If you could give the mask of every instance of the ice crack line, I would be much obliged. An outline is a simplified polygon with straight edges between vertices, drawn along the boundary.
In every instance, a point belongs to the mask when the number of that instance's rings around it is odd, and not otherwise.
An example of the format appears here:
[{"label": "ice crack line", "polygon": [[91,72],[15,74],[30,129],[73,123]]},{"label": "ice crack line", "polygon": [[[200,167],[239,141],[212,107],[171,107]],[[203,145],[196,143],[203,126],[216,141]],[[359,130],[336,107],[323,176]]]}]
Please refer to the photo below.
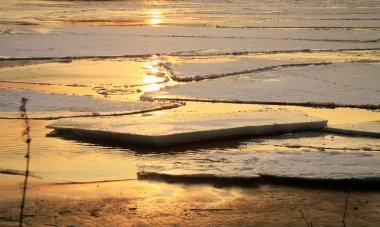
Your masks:
[{"label": "ice crack line", "polygon": [[173,80],[181,82],[188,82],[199,81],[209,79],[215,79],[224,77],[250,73],[257,72],[269,71],[270,70],[286,68],[295,67],[315,66],[324,65],[329,65],[334,63],[326,62],[318,62],[316,63],[305,63],[287,64],[272,66],[257,68],[240,71],[228,73],[218,74],[213,74],[201,76],[187,77],[184,78],[176,76],[174,72],[171,70],[169,66],[166,66],[168,70],[170,70],[172,77]]}]

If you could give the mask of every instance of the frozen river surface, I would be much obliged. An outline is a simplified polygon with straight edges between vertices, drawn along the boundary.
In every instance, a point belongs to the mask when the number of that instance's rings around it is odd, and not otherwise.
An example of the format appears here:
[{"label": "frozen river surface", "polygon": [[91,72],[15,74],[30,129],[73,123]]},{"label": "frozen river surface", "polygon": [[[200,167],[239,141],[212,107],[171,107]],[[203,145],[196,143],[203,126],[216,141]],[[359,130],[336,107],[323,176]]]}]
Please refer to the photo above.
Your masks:
[{"label": "frozen river surface", "polygon": [[[53,182],[72,181],[80,182],[131,179],[148,172],[159,175],[257,178],[261,176],[338,180],[347,179],[378,181],[380,177],[380,143],[378,136],[380,116],[380,79],[379,75],[380,49],[380,2],[371,0],[357,1],[301,1],[237,1],[201,0],[177,1],[42,1],[0,0],[0,133],[1,137],[0,156],[0,169],[2,173],[21,174],[24,164],[22,132],[23,126],[18,114],[19,101],[23,96],[29,99],[28,108],[32,129],[32,175]],[[115,129],[122,119],[137,118],[141,121],[152,121],[159,116],[169,119],[173,128],[183,126],[181,119],[185,116],[192,116],[194,122],[199,122],[198,116],[211,116],[204,120],[213,128],[212,119],[223,116],[228,112],[280,112],[289,110],[328,121],[328,131],[295,132],[268,136],[260,135],[161,148],[153,148],[127,143],[116,143],[70,135],[62,135],[44,127],[55,122],[50,119],[78,117],[86,116],[92,130]],[[133,117],[98,117],[129,114]],[[284,120],[279,114],[274,125]]]}]

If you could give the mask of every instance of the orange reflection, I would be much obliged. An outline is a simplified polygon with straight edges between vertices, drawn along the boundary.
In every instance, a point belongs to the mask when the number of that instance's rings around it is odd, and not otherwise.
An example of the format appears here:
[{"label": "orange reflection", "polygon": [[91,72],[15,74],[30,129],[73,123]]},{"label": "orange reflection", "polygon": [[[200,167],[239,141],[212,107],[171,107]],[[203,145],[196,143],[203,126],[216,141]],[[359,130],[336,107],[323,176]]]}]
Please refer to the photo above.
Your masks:
[{"label": "orange reflection", "polygon": [[162,13],[161,10],[157,9],[153,9],[149,11],[149,17],[150,15],[149,24],[154,25],[158,25],[162,23],[163,21]]},{"label": "orange reflection", "polygon": [[144,91],[147,92],[156,91],[162,88],[163,84],[162,83],[166,81],[164,69],[161,66],[161,61],[160,63],[158,59],[157,61],[157,56],[152,56],[152,60],[148,61],[144,64],[145,72],[143,76],[143,80],[142,84],[146,86],[144,86]]}]

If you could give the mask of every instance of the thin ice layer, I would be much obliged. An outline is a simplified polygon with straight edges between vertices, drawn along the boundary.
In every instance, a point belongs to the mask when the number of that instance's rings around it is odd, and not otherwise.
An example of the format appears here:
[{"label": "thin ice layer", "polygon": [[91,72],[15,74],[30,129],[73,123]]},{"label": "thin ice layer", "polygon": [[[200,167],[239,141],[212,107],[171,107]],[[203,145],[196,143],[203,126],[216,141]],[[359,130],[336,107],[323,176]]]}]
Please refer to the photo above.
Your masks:
[{"label": "thin ice layer", "polygon": [[308,104],[312,103],[325,105],[330,104],[341,106],[380,106],[380,90],[379,77],[380,63],[343,63],[341,64],[285,68],[256,73],[246,74],[186,84],[179,86],[168,87],[166,91],[162,91],[155,93],[146,95],[146,97],[161,98],[181,98],[236,101],[240,102],[269,103]]},{"label": "thin ice layer", "polygon": [[161,160],[141,163],[139,166],[139,174],[142,178],[145,175],[165,175],[181,177],[206,177],[229,178],[257,178],[261,176],[271,176],[291,178],[311,179],[316,180],[340,180],[349,179],[377,181],[380,179],[380,153],[376,152],[345,153],[343,152],[285,152],[275,151],[253,152],[244,152],[212,151],[213,152],[193,153],[180,156],[175,160]]},{"label": "thin ice layer", "polygon": [[149,117],[133,116],[128,116],[109,118],[59,120],[47,126],[50,128],[60,130],[67,130],[77,134],[98,138],[130,143],[137,143],[160,146],[208,140],[218,138],[224,138],[248,135],[259,135],[304,130],[321,129],[326,125],[327,121],[317,118],[308,116],[301,112],[283,111],[254,111],[250,112],[235,112],[216,115],[212,114],[190,114],[179,116],[175,118],[163,115],[153,115]]},{"label": "thin ice layer", "polygon": [[69,60],[57,62],[53,61],[49,62],[28,60],[25,66],[22,61],[5,61],[0,63],[11,64],[15,64],[17,66],[0,68],[0,87],[9,88],[35,89],[50,92],[58,92],[68,94],[85,95],[110,96],[137,100],[142,92],[158,90],[169,80],[165,69],[161,66],[161,62],[159,58],[153,57],[154,58],[134,59],[117,58],[115,59],[91,59]]},{"label": "thin ice layer", "polygon": [[[275,150],[288,151],[328,151],[332,152],[336,151],[343,152],[374,151],[380,152],[380,142],[377,138],[353,136],[342,134],[316,132],[308,132],[296,133],[289,133],[273,137],[255,138],[243,143],[248,147],[244,150],[263,150],[271,151]],[[328,125],[325,129],[329,127]]]},{"label": "thin ice layer", "polygon": [[356,124],[351,124],[335,125],[327,127],[325,130],[330,132],[334,132],[347,134],[363,136],[367,136],[380,137],[380,121],[373,121],[369,122],[365,122]]},{"label": "thin ice layer", "polygon": [[35,64],[23,66],[0,68],[0,81],[9,81],[31,83],[44,83],[51,84],[72,85],[101,86],[110,85],[122,87],[130,85],[138,85],[155,82],[159,83],[164,81],[165,77],[152,77],[155,75],[146,75],[154,68],[151,64],[151,60],[147,59],[144,61],[138,61],[119,58],[121,59],[96,59],[68,60],[68,62],[49,62],[41,64]]},{"label": "thin ice layer", "polygon": [[168,104],[156,104],[148,102],[124,102],[112,101],[105,99],[97,99],[86,96],[79,96],[55,94],[51,94],[34,91],[20,90],[0,89],[0,118],[20,118],[19,110],[21,97],[24,97],[28,99],[27,108],[29,118],[55,118],[75,116],[92,116],[107,115],[124,114],[134,112],[139,112],[150,109],[157,109],[164,108]]}]

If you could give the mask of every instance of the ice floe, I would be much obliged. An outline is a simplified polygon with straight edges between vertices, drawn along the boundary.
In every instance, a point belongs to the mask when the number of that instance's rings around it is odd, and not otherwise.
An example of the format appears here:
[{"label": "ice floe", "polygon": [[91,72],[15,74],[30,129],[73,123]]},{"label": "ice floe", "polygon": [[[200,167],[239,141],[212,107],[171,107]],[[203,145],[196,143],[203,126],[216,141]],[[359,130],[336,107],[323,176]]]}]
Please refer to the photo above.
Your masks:
[{"label": "ice floe", "polygon": [[327,121],[317,118],[308,116],[301,112],[285,111],[257,111],[253,112],[234,112],[217,115],[211,114],[189,114],[173,118],[169,116],[161,115],[156,115],[151,117],[131,116],[127,116],[103,119],[104,118],[60,120],[46,126],[53,129],[67,131],[86,136],[123,142],[128,143],[137,143],[157,146],[161,146],[185,143],[208,140],[218,138],[224,138],[248,135],[261,135],[303,130],[310,130],[321,129],[326,125]]},{"label": "ice floe", "polygon": [[347,134],[363,136],[367,136],[380,137],[380,121],[373,121],[369,122],[364,122],[356,124],[351,124],[335,125],[327,127],[325,130],[329,132],[333,132]]},{"label": "ice floe", "polygon": [[274,151],[252,152],[207,151],[209,152],[186,154],[176,157],[176,160],[164,160],[145,162],[139,164],[139,176],[142,178],[157,175],[183,177],[207,177],[230,178],[257,178],[261,176],[272,176],[290,178],[295,178],[319,180],[359,180],[378,181],[380,178],[380,153],[376,152],[360,152],[355,153],[335,152],[286,152]]},{"label": "ice floe", "polygon": [[0,89],[0,118],[7,119],[18,118],[20,117],[19,110],[21,97],[24,97],[28,99],[27,108],[28,114],[30,118],[39,118],[43,119],[67,117],[90,116],[117,115],[126,114],[151,110],[157,110],[177,106],[179,104],[149,103],[151,102],[123,102],[85,96],[79,96],[55,94],[44,93],[35,91],[22,90]]},{"label": "ice floe", "polygon": [[239,75],[191,83],[178,86],[169,87],[165,90],[154,93],[147,93],[144,97],[149,98],[206,100],[214,100],[234,102],[261,103],[286,104],[300,105],[360,107],[371,108],[380,106],[380,88],[378,71],[380,70],[380,63],[342,63],[338,64],[300,67],[290,67],[256,73]]}]

